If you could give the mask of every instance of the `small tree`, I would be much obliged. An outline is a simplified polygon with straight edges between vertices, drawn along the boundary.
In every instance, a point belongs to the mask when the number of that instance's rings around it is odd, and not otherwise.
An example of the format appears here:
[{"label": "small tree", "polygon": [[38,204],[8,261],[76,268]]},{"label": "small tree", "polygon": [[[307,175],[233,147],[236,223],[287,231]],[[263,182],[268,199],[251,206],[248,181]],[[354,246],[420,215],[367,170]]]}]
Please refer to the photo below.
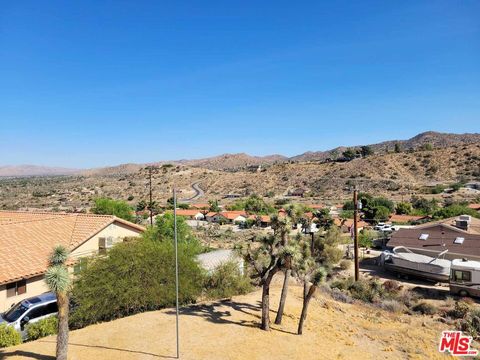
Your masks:
[{"label": "small tree", "polygon": [[348,160],[352,160],[356,157],[356,153],[353,149],[349,148],[347,150],[342,153],[343,157]]},{"label": "small tree", "polygon": [[402,215],[403,214],[407,214],[407,215],[411,214],[413,210],[412,205],[408,202],[399,202],[396,206],[396,210],[395,208],[396,214]]},{"label": "small tree", "polygon": [[366,157],[370,155],[373,155],[374,153],[373,149],[369,146],[362,146],[360,150],[362,157]]},{"label": "small tree", "polygon": [[395,143],[394,150],[395,153],[400,153],[401,151],[401,147],[399,143]]},{"label": "small tree", "polygon": [[58,331],[56,349],[56,360],[67,360],[68,352],[68,347],[69,329],[68,325],[69,313],[69,302],[70,278],[66,264],[69,255],[67,249],[61,245],[56,247],[55,247],[50,257],[49,266],[46,272],[45,277],[46,282],[50,290],[56,294],[58,306]]},{"label": "small tree", "polygon": [[112,198],[108,198],[102,197],[104,198],[97,198],[94,205],[91,210],[94,214],[107,215],[114,215],[120,218],[124,219],[128,221],[133,221],[134,217],[132,213],[132,209],[128,203],[124,201],[111,199]]}]

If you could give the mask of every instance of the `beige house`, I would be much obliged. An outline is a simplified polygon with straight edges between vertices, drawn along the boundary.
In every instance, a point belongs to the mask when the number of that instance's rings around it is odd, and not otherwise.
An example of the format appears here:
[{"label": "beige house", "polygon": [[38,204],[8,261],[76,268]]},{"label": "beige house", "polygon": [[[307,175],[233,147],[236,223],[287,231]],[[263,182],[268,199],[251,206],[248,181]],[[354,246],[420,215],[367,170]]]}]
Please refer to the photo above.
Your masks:
[{"label": "beige house", "polygon": [[48,257],[53,248],[57,245],[63,245],[71,251],[72,271],[78,270],[82,263],[78,259],[104,252],[116,243],[121,242],[127,237],[136,237],[143,232],[144,228],[138,225],[110,215],[102,215],[71,213],[22,212],[14,212],[0,211],[0,313],[6,310],[14,304],[26,298],[49,291],[43,278],[48,265]]}]

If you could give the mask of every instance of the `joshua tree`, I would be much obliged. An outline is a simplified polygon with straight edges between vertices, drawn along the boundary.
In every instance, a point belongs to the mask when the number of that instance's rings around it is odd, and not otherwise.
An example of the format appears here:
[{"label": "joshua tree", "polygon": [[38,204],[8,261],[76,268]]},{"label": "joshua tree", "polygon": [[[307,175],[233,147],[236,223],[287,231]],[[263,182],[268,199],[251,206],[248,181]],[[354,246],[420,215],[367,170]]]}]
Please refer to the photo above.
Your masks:
[{"label": "joshua tree", "polygon": [[56,350],[56,360],[67,360],[69,330],[68,326],[69,308],[69,301],[68,294],[70,286],[70,279],[66,263],[69,254],[66,248],[60,245],[55,247],[50,256],[48,268],[45,277],[47,284],[51,291],[56,294],[58,306],[58,330]]},{"label": "joshua tree", "polygon": [[250,243],[244,251],[244,255],[247,262],[251,264],[255,271],[253,277],[259,279],[259,283],[262,287],[262,313],[261,330],[270,330],[270,319],[269,315],[270,305],[270,285],[274,275],[281,269],[283,260],[284,252],[283,254],[284,247],[282,244],[282,231],[280,231],[280,237],[278,233],[272,236],[267,236],[260,239],[260,246],[252,249]]},{"label": "joshua tree", "polygon": [[303,326],[307,315],[309,303],[320,283],[325,279],[326,275],[326,271],[322,268],[317,268],[313,273],[311,277],[311,283],[308,290],[304,296],[302,310],[299,322],[297,334],[300,335],[303,333]]}]

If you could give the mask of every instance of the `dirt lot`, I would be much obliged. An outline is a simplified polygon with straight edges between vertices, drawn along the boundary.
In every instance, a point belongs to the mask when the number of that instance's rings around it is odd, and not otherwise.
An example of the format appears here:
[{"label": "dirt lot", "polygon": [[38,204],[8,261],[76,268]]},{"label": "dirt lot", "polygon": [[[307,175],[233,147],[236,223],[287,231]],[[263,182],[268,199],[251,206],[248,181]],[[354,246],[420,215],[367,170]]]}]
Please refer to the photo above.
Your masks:
[{"label": "dirt lot", "polygon": [[[181,359],[199,360],[256,359],[399,359],[444,359],[448,357],[437,352],[439,337],[442,330],[446,330],[443,325],[428,317],[401,315],[396,315],[361,305],[336,302],[320,294],[312,301],[303,337],[295,334],[301,307],[301,288],[293,285],[287,303],[283,326],[274,326],[271,332],[262,332],[258,327],[260,312],[259,303],[260,291],[236,297],[231,301],[206,303],[182,309],[180,320]],[[161,311],[149,312],[71,332],[69,349],[70,359],[86,360],[167,359],[175,357],[175,323],[174,312],[170,309]],[[34,359],[45,360],[54,359],[55,349],[55,337],[51,337],[0,351],[0,359]],[[280,287],[277,283],[272,290],[272,309],[276,309]]]}]

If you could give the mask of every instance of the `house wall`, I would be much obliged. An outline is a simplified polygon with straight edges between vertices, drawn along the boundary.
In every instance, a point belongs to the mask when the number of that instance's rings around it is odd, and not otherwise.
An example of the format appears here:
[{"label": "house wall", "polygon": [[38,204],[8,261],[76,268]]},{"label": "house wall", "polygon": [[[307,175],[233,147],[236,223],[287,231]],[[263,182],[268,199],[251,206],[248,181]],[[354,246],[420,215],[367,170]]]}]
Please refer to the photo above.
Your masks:
[{"label": "house wall", "polygon": [[[110,236],[115,238],[119,237],[121,238],[138,236],[141,232],[139,230],[131,228],[121,223],[113,223],[108,226],[97,234],[71,252],[71,257],[76,259],[97,254],[99,249],[99,237],[108,237]],[[27,278],[26,292],[25,294],[9,297],[7,298],[6,284],[0,285],[0,312],[3,312],[7,310],[14,304],[27,298],[41,294],[45,292],[49,291],[44,279],[43,275],[28,279]]]},{"label": "house wall", "polygon": [[41,294],[48,291],[48,287],[44,280],[44,276],[42,275],[33,278],[27,279],[26,288],[26,293],[20,295],[9,297],[7,298],[6,284],[0,285],[0,312],[3,312],[7,310],[13,305],[29,297]]}]

